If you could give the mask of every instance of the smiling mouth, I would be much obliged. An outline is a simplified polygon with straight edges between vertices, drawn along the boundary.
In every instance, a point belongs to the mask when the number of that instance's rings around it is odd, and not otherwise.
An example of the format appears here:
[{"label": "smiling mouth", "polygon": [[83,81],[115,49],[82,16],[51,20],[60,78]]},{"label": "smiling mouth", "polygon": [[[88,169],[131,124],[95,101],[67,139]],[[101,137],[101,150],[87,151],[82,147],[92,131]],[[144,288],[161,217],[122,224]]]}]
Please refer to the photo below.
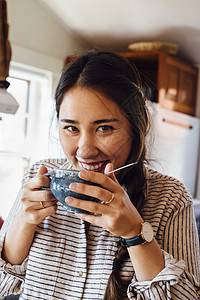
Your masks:
[{"label": "smiling mouth", "polygon": [[99,172],[103,170],[104,170],[104,169],[106,165],[109,161],[107,159],[107,161],[96,163],[92,163],[88,164],[81,162],[80,163],[82,169],[85,170]]}]

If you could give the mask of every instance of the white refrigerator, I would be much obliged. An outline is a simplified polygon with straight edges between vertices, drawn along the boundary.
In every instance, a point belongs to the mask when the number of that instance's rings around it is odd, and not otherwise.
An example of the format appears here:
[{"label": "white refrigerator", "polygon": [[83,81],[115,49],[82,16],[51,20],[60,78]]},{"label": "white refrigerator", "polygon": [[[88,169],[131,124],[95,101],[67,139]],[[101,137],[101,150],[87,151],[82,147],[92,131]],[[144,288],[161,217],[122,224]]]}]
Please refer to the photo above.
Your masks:
[{"label": "white refrigerator", "polygon": [[155,160],[152,164],[152,168],[160,172],[174,177],[183,182],[190,192],[194,199],[197,197],[198,185],[199,148],[200,140],[200,119],[181,113],[161,108],[159,104],[150,102],[147,105],[150,111],[153,120],[155,136],[154,146],[149,149],[149,156]]}]

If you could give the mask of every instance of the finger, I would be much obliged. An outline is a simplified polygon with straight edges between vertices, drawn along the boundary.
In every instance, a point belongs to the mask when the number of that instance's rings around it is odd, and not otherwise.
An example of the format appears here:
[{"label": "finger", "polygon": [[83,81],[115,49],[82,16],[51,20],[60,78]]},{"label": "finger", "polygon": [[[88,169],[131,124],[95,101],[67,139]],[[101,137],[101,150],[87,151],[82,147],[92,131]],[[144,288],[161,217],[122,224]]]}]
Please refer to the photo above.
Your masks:
[{"label": "finger", "polygon": [[50,186],[50,179],[48,177],[44,176],[38,172],[38,175],[37,175],[24,183],[24,188],[26,189],[33,190],[41,188],[41,186],[48,187]]},{"label": "finger", "polygon": [[39,169],[39,170],[36,176],[32,178],[28,181],[24,183],[24,187],[29,189],[33,189],[40,188],[42,186],[48,187],[50,181],[48,177],[42,175],[48,172],[48,170],[45,166],[41,166]]},{"label": "finger", "polygon": [[119,189],[119,184],[113,174],[112,173],[112,177],[104,174],[92,171],[88,171],[84,170],[79,173],[79,177],[82,179],[98,184],[103,187],[103,188],[108,190],[112,192],[115,192],[118,187]]},{"label": "finger", "polygon": [[[48,198],[48,201],[43,200],[46,198],[38,198],[37,201],[35,197],[32,199],[25,197],[23,198],[22,196],[21,202],[25,211],[36,210],[47,208],[53,206],[55,206],[57,203],[57,199],[54,198],[56,197],[51,197],[54,199]],[[35,195],[38,192],[35,192],[31,193]]]},{"label": "finger", "polygon": [[112,208],[107,205],[101,204],[93,201],[89,201],[83,200],[77,198],[71,197],[67,197],[65,200],[68,205],[85,210],[94,214],[105,215],[111,215],[112,213]]},{"label": "finger", "polygon": [[58,201],[54,200],[52,201],[42,201],[38,202],[34,201],[30,202],[31,201],[25,201],[23,202],[23,206],[25,211],[36,210],[38,210],[46,208],[53,206],[56,206],[57,202]]},{"label": "finger", "polygon": [[84,221],[85,221],[92,224],[97,226],[102,227],[102,217],[103,219],[103,223],[106,229],[106,221],[100,214],[100,216],[89,214],[85,214],[75,213],[75,215]]},{"label": "finger", "polygon": [[23,192],[21,199],[22,202],[30,201],[33,202],[47,201],[47,202],[56,200],[55,196],[50,192],[52,191],[42,190],[37,190],[31,191],[27,189],[26,188]]},{"label": "finger", "polygon": [[41,175],[45,175],[43,174],[48,173],[48,169],[44,166],[42,166],[39,168],[38,175],[39,185],[42,184],[41,186],[48,187],[49,187],[50,183],[50,179],[48,177],[44,176]]},{"label": "finger", "polygon": [[113,164],[111,163],[107,163],[104,171],[104,174],[106,174],[111,171],[113,171]]},{"label": "finger", "polygon": [[39,168],[38,175],[42,175],[48,172],[48,169],[44,166],[42,166]]},{"label": "finger", "polygon": [[57,201],[55,200],[53,201],[42,201],[33,203],[35,204],[35,207],[32,207],[38,209],[43,209],[48,208],[52,206],[56,206]]},{"label": "finger", "polygon": [[[105,175],[110,172],[114,170],[113,168],[113,164],[112,163],[108,163],[105,168],[104,173]],[[116,173],[110,173],[112,174],[108,174],[107,176],[116,182],[118,182],[116,177],[115,174]]]},{"label": "finger", "polygon": [[28,219],[30,223],[34,224],[38,224],[43,221],[45,220],[45,218],[49,216],[54,214],[56,211],[58,206],[54,205],[43,209],[34,210],[36,209],[30,209],[30,208],[26,210],[25,211],[27,218]]},{"label": "finger", "polygon": [[82,194],[92,197],[96,198],[100,201],[108,202],[111,198],[113,194],[113,193],[103,188],[86,184],[82,183],[71,183],[69,187],[71,191]]},{"label": "finger", "polygon": [[57,209],[57,205],[56,204],[51,206],[43,208],[42,208],[39,210],[38,211],[40,215],[41,216],[45,219],[47,217],[55,213]]}]

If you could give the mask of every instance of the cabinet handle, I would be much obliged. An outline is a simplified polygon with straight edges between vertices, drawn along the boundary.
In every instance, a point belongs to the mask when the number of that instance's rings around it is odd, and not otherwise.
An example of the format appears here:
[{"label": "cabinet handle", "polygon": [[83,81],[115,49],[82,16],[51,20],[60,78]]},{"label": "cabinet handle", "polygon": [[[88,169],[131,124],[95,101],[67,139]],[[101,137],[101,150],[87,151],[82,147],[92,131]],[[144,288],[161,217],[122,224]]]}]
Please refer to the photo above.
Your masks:
[{"label": "cabinet handle", "polygon": [[162,121],[167,123],[183,127],[187,129],[191,129],[194,127],[191,125],[187,124],[171,120],[170,120],[163,118]]}]

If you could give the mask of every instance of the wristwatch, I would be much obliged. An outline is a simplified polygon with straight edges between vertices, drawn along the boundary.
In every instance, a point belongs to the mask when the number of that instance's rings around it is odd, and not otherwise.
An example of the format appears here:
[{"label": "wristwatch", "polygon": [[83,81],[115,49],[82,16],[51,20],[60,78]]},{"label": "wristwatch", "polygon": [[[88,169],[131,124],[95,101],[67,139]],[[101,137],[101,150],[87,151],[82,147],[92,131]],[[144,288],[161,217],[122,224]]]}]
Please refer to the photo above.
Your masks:
[{"label": "wristwatch", "polygon": [[141,223],[142,228],[141,229],[141,233],[138,235],[134,237],[126,239],[124,238],[121,239],[122,244],[127,247],[134,246],[148,242],[148,243],[152,241],[153,239],[154,234],[153,233],[153,229],[150,223],[148,222],[145,222]]}]

